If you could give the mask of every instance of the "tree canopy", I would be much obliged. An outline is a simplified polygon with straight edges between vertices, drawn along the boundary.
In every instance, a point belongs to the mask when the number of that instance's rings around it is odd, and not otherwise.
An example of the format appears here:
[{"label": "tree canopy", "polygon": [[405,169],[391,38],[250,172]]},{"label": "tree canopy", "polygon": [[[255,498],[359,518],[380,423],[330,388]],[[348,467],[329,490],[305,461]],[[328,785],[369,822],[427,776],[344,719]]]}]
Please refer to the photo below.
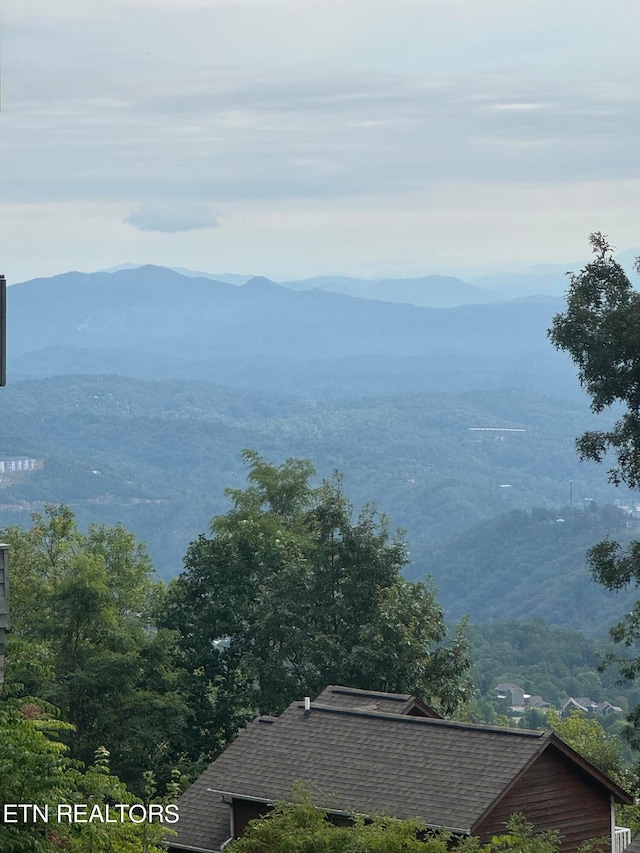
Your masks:
[{"label": "tree canopy", "polygon": [[110,769],[108,752],[104,747],[98,750],[91,763],[86,767],[69,759],[65,745],[59,741],[59,735],[72,727],[50,716],[45,708],[35,702],[25,703],[10,700],[0,703],[0,803],[37,805],[39,813],[21,812],[16,806],[0,824],[0,849],[9,853],[53,853],[62,849],[76,853],[94,853],[98,851],[117,851],[121,853],[161,853],[160,841],[167,835],[162,825],[128,819],[105,821],[105,819],[74,821],[57,819],[59,804],[67,808],[77,805],[88,817],[94,809],[104,815],[108,806],[115,804],[130,806],[139,803]]},{"label": "tree canopy", "polygon": [[[565,313],[557,314],[548,333],[553,346],[567,352],[577,366],[580,382],[591,398],[591,409],[598,414],[615,405],[622,407],[622,413],[611,429],[587,431],[576,442],[581,459],[602,462],[612,452],[616,462],[609,472],[610,480],[616,484],[624,484],[634,489],[640,488],[640,297],[620,264],[613,259],[611,247],[603,234],[596,232],[589,237],[596,258],[579,273],[571,276]],[[617,542],[607,539],[589,549],[588,559],[594,578],[608,589],[615,590],[640,583],[640,541],[632,542],[625,551]],[[640,636],[640,601],[611,631],[615,640],[631,648]],[[640,671],[640,657],[621,662],[623,675],[632,678]],[[635,267],[640,271],[640,258]]]},{"label": "tree canopy", "polygon": [[[548,336],[556,348],[567,351],[578,368],[579,380],[591,398],[591,409],[598,414],[615,403],[622,403],[625,411],[610,431],[587,431],[577,441],[581,458],[602,462],[609,449],[614,452],[618,463],[609,473],[613,482],[626,484],[634,489],[640,487],[640,293],[636,292],[621,265],[613,259],[610,247],[605,236],[598,232],[589,236],[596,258],[579,273],[571,275],[566,311],[555,316]],[[640,270],[640,259],[635,263]]]},{"label": "tree canopy", "polygon": [[153,771],[165,782],[169,780],[186,713],[171,667],[172,636],[155,627],[153,612],[162,596],[162,586],[153,581],[151,564],[142,545],[120,525],[110,528],[92,524],[86,534],[80,533],[71,510],[63,505],[48,505],[43,513],[33,513],[31,529],[6,528],[1,537],[10,544],[12,629],[7,650],[6,697],[56,706],[64,720],[71,724],[63,734],[73,757],[90,766],[97,748],[107,746],[115,772],[140,794],[144,786],[144,771]]},{"label": "tree canopy", "polygon": [[165,623],[178,632],[184,672],[199,726],[204,735],[202,747],[229,740],[246,717],[255,713],[279,713],[293,699],[316,694],[329,683],[414,694],[450,713],[469,695],[469,657],[464,624],[449,640],[442,611],[430,586],[406,581],[400,573],[409,560],[401,531],[392,536],[387,518],[372,506],[365,506],[355,519],[339,475],[315,488],[311,483],[314,469],[307,460],[288,459],[279,467],[266,462],[254,451],[243,452],[249,468],[247,488],[226,491],[233,504],[228,513],[213,519],[210,537],[201,536],[188,548],[184,573],[170,586]]}]

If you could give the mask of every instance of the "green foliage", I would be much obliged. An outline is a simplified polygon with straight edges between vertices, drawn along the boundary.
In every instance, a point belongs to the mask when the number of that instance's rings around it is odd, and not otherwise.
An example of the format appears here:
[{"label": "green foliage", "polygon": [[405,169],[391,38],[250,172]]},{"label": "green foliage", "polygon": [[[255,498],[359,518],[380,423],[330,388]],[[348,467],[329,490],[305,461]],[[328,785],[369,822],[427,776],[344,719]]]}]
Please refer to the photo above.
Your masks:
[{"label": "green foliage", "polygon": [[[588,696],[598,702],[607,700],[626,709],[640,701],[640,688],[633,684],[620,685],[617,674],[611,670],[597,671],[602,659],[615,645],[608,639],[587,637],[582,633],[550,625],[540,619],[523,622],[512,621],[496,624],[470,626],[469,632],[473,661],[472,676],[481,696],[488,700],[493,700],[495,686],[502,682],[515,682],[531,694],[538,695],[557,707],[569,696]],[[616,714],[606,720],[610,726],[615,720]],[[503,706],[499,712],[506,713]]]},{"label": "green foliage", "polygon": [[592,411],[599,412],[620,401],[627,409],[611,430],[587,431],[577,442],[581,458],[602,462],[609,449],[616,454],[618,465],[609,472],[613,483],[625,483],[633,489],[640,487],[640,456],[637,451],[640,440],[640,394],[637,377],[640,366],[640,298],[623,269],[612,257],[611,248],[603,235],[598,232],[589,237],[597,258],[571,279],[565,313],[555,317],[548,335],[555,347],[567,351],[578,368],[579,380],[591,398]]},{"label": "green foliage", "polygon": [[[622,414],[610,430],[586,431],[576,442],[581,458],[602,462],[611,451],[617,463],[609,472],[610,480],[617,485],[622,483],[633,489],[640,488],[640,312],[640,294],[636,292],[621,266],[612,258],[611,249],[605,236],[597,232],[589,236],[596,258],[571,280],[565,313],[555,316],[549,336],[555,347],[567,351],[578,368],[579,380],[590,396],[592,411],[599,413],[615,404],[622,406]],[[593,577],[607,589],[616,590],[640,585],[640,543],[633,541],[625,552],[618,543],[606,539],[590,549],[587,554]],[[614,641],[634,648],[640,636],[640,601],[636,601],[632,609],[611,631]],[[621,658],[611,653],[607,662],[619,662],[624,678],[634,678],[640,671],[640,657],[636,655]],[[639,720],[637,713],[632,720],[637,727]],[[635,267],[640,268],[640,258]]]},{"label": "green foliage", "polygon": [[548,727],[548,722],[547,714],[535,707],[525,708],[518,722],[519,728],[530,729],[544,729]]},{"label": "green foliage", "polygon": [[142,772],[151,767],[163,780],[168,781],[174,755],[187,709],[178,695],[171,665],[172,637],[165,631],[156,631],[151,614],[163,592],[151,577],[151,566],[143,547],[136,543],[133,535],[120,526],[109,529],[92,524],[87,534],[80,534],[69,507],[49,505],[43,514],[35,513],[31,530],[5,529],[1,537],[10,544],[12,632],[8,646],[6,694],[24,698],[34,696],[59,708],[64,719],[74,725],[66,736],[74,757],[90,764],[97,748],[104,745],[110,750],[114,768],[125,781],[142,791]]},{"label": "green foliage", "polygon": [[620,740],[607,733],[597,720],[583,716],[580,712],[574,711],[563,717],[551,708],[546,718],[548,725],[555,734],[596,767],[627,790],[635,790],[638,784],[638,778],[623,766]]},{"label": "green foliage", "polygon": [[447,644],[443,615],[432,588],[404,580],[400,572],[407,562],[406,548],[401,533],[391,536],[387,519],[370,506],[365,507],[354,522],[339,476],[315,489],[309,481],[313,470],[308,462],[289,458],[282,466],[269,465],[253,452],[244,453],[250,470],[248,489],[228,491],[234,506],[226,515],[213,519],[211,539],[202,536],[190,546],[185,561],[186,571],[171,585],[165,624],[178,632],[187,691],[196,710],[196,727],[204,733],[202,748],[211,749],[232,737],[244,716],[255,712],[278,713],[293,699],[317,693],[329,683],[341,683],[356,687],[412,693],[451,712],[468,694],[468,652],[464,625]]},{"label": "green foliage", "polygon": [[561,836],[559,832],[554,830],[545,830],[538,833],[534,832],[534,826],[521,813],[513,813],[506,825],[506,833],[492,838],[491,843],[482,848],[483,853],[557,853],[560,847]]},{"label": "green foliage", "polygon": [[[314,807],[310,797],[302,793],[298,802],[279,802],[268,816],[251,822],[244,837],[229,844],[229,853],[446,853],[450,848],[451,836],[445,831],[436,832],[429,830],[420,819],[399,820],[386,817],[365,818],[354,815],[348,823],[343,816],[336,824],[325,812]],[[552,831],[534,832],[534,828],[522,815],[513,814],[506,826],[506,833],[492,838],[490,844],[480,845],[477,838],[459,838],[455,840],[455,849],[465,853],[557,853],[560,846],[559,833]]]},{"label": "green foliage", "polygon": [[[502,352],[493,365],[509,366],[504,385],[494,379],[476,391],[445,383],[448,392],[416,393],[418,385],[393,385],[388,394],[372,388],[372,397],[327,403],[308,389],[306,372],[287,397],[276,391],[235,389],[201,382],[144,381],[112,376],[61,376],[41,381],[14,382],[0,394],[0,419],[3,425],[2,453],[28,454],[44,460],[44,469],[21,475],[0,475],[0,526],[28,523],[30,509],[39,509],[42,501],[62,501],[71,506],[83,530],[96,519],[110,527],[119,521],[146,543],[161,577],[177,576],[194,531],[205,530],[211,517],[227,512],[222,486],[244,487],[244,472],[238,456],[242,447],[257,447],[265,458],[309,457],[326,477],[335,467],[344,472],[347,493],[357,508],[369,500],[384,506],[396,523],[409,530],[412,564],[405,568],[406,577],[422,580],[428,572],[433,573],[445,608],[452,607],[461,585],[450,580],[446,563],[427,563],[430,545],[515,508],[563,506],[572,480],[575,503],[589,496],[602,505],[619,497],[595,467],[580,466],[573,449],[573,438],[589,417],[587,405],[576,390],[574,397],[545,383],[543,397],[524,390],[523,377],[531,363],[516,365]],[[468,613],[477,622],[493,599],[477,597]],[[522,585],[519,601],[528,600],[526,567],[512,576],[512,584]],[[522,428],[524,432],[488,433],[470,431],[475,426]],[[543,607],[558,600],[545,587],[535,594]],[[562,405],[545,395],[562,393]],[[470,364],[456,378],[464,381]],[[435,377],[432,365],[422,371]],[[512,609],[503,619],[518,616]],[[501,342],[504,328],[495,331]],[[541,332],[539,346],[547,346]],[[332,376],[326,386],[336,387]]]},{"label": "green foliage", "polygon": [[620,611],[620,607],[631,606],[634,597],[630,592],[620,596],[603,590],[601,586],[585,582],[587,549],[609,534],[625,542],[631,538],[633,532],[626,529],[627,516],[615,506],[590,508],[566,506],[560,509],[538,507],[530,510],[514,509],[443,542],[431,546],[420,562],[436,579],[446,566],[447,582],[440,592],[448,613],[454,618],[464,613],[472,613],[474,622],[504,623],[513,618],[527,623],[536,618],[567,628],[577,629],[590,634],[603,634]]},{"label": "green foliage", "polygon": [[61,849],[79,853],[162,853],[158,844],[166,834],[160,825],[135,824],[126,820],[108,824],[100,822],[73,823],[55,820],[58,804],[70,805],[79,804],[88,805],[87,815],[95,805],[103,810],[107,804],[137,802],[122,783],[110,772],[108,751],[102,749],[97,751],[95,759],[86,769],[66,756],[66,747],[57,738],[71,727],[50,716],[43,707],[35,703],[21,703],[4,700],[0,705],[0,803],[15,803],[35,804],[43,811],[49,807],[50,822],[26,820],[18,823],[0,822],[0,849],[5,853],[52,853]]},{"label": "green foliage", "polygon": [[229,847],[230,853],[418,853],[447,853],[446,838],[431,837],[423,841],[420,837],[425,831],[424,824],[419,820],[399,820],[381,817],[370,820],[354,817],[352,825],[340,826],[330,822],[325,814],[313,806],[309,799],[295,804],[282,802],[276,805],[272,813],[265,819],[252,821],[244,838],[234,841]]}]

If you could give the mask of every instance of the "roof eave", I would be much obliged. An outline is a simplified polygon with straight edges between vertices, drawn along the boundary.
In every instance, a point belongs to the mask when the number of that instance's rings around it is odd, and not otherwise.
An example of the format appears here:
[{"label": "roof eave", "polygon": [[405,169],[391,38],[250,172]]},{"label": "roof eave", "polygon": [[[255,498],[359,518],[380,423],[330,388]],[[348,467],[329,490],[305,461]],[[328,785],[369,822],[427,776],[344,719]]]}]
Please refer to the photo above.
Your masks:
[{"label": "roof eave", "polygon": [[474,823],[471,829],[472,835],[485,819],[517,783],[546,749],[552,746],[565,755],[575,764],[609,791],[619,803],[630,805],[634,803],[634,798],[612,780],[560,739],[552,732],[542,739],[540,747],[519,772],[485,810],[482,814]]},{"label": "roof eave", "polygon": [[[273,806],[280,802],[287,802],[295,805],[295,801],[289,800],[282,798],[271,799],[252,796],[237,792],[219,790],[210,788],[208,791],[223,796],[250,802],[255,802]],[[361,813],[351,810],[343,810],[317,805],[317,809],[329,815],[333,815],[341,817],[357,817],[370,818],[376,816],[371,814]],[[431,830],[439,830],[443,829],[455,835],[463,835],[467,836],[471,834],[471,830],[452,827],[427,823],[421,815],[415,815],[419,820],[423,821],[425,828]]]},{"label": "roof eave", "polygon": [[634,797],[621,787],[609,777],[554,734],[551,734],[549,742],[561,752],[569,757],[590,775],[594,777],[622,804],[630,805],[634,803]]}]

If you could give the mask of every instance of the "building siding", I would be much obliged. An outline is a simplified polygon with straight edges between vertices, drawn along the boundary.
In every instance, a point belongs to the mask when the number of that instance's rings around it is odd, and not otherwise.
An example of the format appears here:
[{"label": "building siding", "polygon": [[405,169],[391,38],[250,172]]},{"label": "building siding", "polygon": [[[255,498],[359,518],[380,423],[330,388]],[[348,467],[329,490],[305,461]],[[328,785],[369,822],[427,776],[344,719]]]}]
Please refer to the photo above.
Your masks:
[{"label": "building siding", "polygon": [[585,841],[591,838],[610,837],[611,816],[609,796],[554,747],[550,745],[498,803],[488,816],[476,827],[473,834],[478,835],[483,843],[487,843],[493,835],[504,833],[506,822],[513,813],[522,813],[534,826],[536,830],[553,829],[560,831],[563,853],[574,851]]}]

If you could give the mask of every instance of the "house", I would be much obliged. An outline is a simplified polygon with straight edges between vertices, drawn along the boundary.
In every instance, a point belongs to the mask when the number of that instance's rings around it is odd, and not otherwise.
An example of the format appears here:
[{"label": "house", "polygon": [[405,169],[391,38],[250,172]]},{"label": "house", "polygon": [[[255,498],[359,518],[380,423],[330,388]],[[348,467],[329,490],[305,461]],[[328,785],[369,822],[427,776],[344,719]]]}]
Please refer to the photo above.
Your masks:
[{"label": "house", "polygon": [[24,456],[20,457],[8,457],[0,458],[0,473],[5,473],[21,471],[32,471],[40,469],[44,467],[43,460],[39,460],[29,457]]},{"label": "house", "polygon": [[258,717],[179,799],[178,836],[169,843],[171,853],[215,853],[231,838],[241,836],[249,820],[267,813],[275,801],[288,798],[297,782],[307,787],[317,805],[333,816],[387,814],[402,819],[419,816],[431,828],[445,827],[457,835],[476,835],[485,843],[502,830],[511,813],[523,812],[536,828],[558,829],[563,839],[563,853],[576,850],[587,838],[607,836],[623,840],[612,852],[619,853],[630,838],[629,830],[613,833],[615,803],[631,804],[633,798],[550,732],[513,729],[445,720],[425,704],[410,696],[330,686],[313,702],[294,702],[278,717]]},{"label": "house", "polygon": [[589,697],[569,697],[561,703],[561,713],[564,714],[575,710],[590,714],[599,713],[604,714],[617,713],[622,714],[623,710],[620,706],[615,706],[608,701],[596,702]]},{"label": "house", "polygon": [[525,706],[535,708],[544,712],[548,711],[552,707],[550,703],[545,700],[542,696],[538,695],[530,695],[525,697]]},{"label": "house", "polygon": [[520,713],[530,707],[533,707],[546,712],[552,705],[541,696],[528,694],[520,687],[513,683],[500,683],[495,689],[498,698],[507,701],[511,711]]},{"label": "house", "polygon": [[525,693],[523,689],[514,683],[501,683],[495,688],[498,698],[506,700],[512,710],[519,709],[523,709],[525,704]]},{"label": "house", "polygon": [[[546,713],[551,706],[541,695],[529,695],[520,687],[513,683],[501,683],[496,686],[495,691],[497,698],[507,701],[512,712],[521,713],[529,707],[533,707]],[[599,713],[603,714],[616,713],[623,713],[623,709],[606,701],[599,703],[594,701],[588,697],[569,697],[561,703],[560,712],[564,714],[576,710],[586,713]]]}]

